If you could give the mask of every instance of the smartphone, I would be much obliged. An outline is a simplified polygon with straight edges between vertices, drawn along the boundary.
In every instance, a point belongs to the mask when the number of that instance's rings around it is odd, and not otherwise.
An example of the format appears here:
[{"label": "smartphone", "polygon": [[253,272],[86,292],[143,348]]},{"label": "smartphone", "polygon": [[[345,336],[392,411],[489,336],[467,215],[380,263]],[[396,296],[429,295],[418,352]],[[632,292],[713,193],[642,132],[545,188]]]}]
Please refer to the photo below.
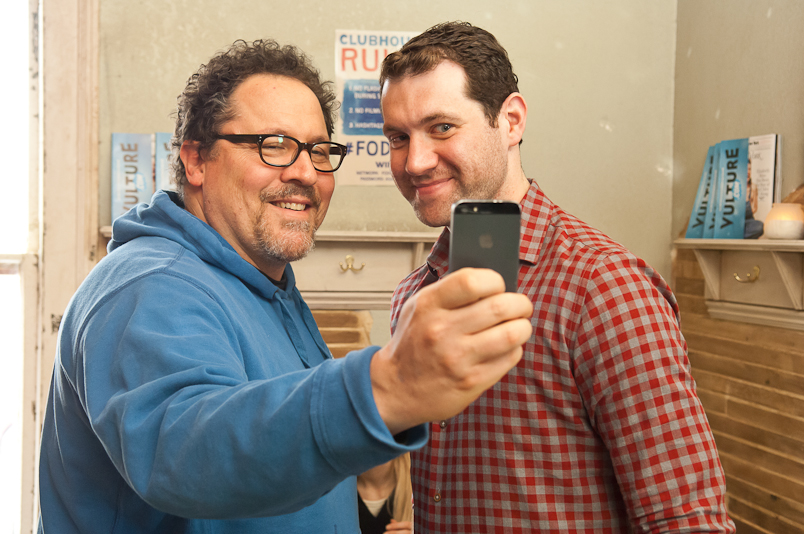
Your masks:
[{"label": "smartphone", "polygon": [[461,200],[453,205],[451,214],[449,263],[450,273],[464,267],[477,267],[493,269],[503,276],[507,292],[516,292],[519,266],[520,220],[520,207],[516,202],[493,200]]}]

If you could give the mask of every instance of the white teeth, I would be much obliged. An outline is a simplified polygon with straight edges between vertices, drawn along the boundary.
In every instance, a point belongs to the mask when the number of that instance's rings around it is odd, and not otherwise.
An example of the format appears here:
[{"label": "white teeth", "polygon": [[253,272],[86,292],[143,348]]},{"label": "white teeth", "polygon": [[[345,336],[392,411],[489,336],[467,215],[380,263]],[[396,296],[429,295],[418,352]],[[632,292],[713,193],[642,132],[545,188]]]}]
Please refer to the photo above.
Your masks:
[{"label": "white teeth", "polygon": [[285,209],[288,209],[296,211],[301,211],[305,209],[305,205],[296,203],[279,202],[278,204],[277,202],[278,207]]}]

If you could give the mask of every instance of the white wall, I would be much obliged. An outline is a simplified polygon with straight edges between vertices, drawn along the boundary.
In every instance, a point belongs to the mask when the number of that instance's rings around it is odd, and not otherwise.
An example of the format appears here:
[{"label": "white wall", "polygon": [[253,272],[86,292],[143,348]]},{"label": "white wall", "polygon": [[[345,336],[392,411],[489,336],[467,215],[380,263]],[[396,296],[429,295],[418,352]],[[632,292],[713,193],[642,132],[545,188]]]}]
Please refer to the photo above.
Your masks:
[{"label": "white wall", "polygon": [[[465,20],[490,30],[508,50],[529,108],[529,123],[522,148],[524,168],[558,204],[629,247],[669,279],[672,204],[673,88],[676,18],[676,0],[619,0],[608,2],[573,0],[522,0],[514,1],[460,0],[389,2],[358,0],[325,4],[319,0],[302,0],[291,3],[264,1],[222,2],[218,0],[101,0],[100,224],[109,224],[110,133],[172,131],[171,112],[188,76],[215,52],[236,40],[269,37],[301,47],[312,56],[326,78],[334,79],[334,35],[336,29],[400,30],[420,31],[445,20]],[[324,228],[346,230],[424,230],[394,187],[338,187]]]},{"label": "white wall", "polygon": [[673,219],[673,234],[679,234],[689,219],[708,147],[722,140],[774,133],[780,134],[782,139],[782,191],[785,196],[804,182],[804,30],[804,3],[799,0],[680,0],[678,7],[678,23],[674,135],[675,175]]}]

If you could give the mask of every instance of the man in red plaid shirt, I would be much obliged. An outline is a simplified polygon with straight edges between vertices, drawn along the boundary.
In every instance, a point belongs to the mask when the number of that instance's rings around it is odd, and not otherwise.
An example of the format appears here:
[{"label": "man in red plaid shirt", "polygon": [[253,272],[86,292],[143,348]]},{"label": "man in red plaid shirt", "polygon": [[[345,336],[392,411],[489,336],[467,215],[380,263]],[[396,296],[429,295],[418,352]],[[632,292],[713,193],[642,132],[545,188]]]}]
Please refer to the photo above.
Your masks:
[{"label": "man in red plaid shirt", "polygon": [[[464,23],[444,23],[428,30],[385,59],[380,79],[385,133],[391,145],[391,167],[398,188],[424,223],[434,227],[449,225],[451,204],[462,198],[520,201],[522,212],[518,290],[533,302],[533,336],[526,342],[521,362],[457,416],[431,423],[429,444],[412,454],[416,531],[430,533],[469,532],[735,532],[724,503],[725,483],[713,436],[695,389],[684,340],[679,330],[677,302],[666,283],[651,267],[611,239],[555,206],[522,171],[519,144],[525,130],[527,107],[505,51],[490,33]],[[410,274],[396,290],[392,306],[392,328],[407,314],[419,291],[448,273],[449,228],[445,229],[423,266]]]}]

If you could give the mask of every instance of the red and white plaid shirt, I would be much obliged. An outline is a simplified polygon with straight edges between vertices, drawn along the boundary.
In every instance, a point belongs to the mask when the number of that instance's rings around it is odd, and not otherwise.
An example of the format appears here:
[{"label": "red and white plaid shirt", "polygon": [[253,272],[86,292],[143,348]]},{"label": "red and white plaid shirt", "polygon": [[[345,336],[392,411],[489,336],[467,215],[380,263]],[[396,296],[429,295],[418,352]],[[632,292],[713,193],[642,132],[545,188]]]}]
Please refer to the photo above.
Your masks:
[{"label": "red and white plaid shirt", "polygon": [[[552,204],[534,182],[523,200],[518,291],[530,297],[534,305],[533,332],[519,364],[457,417],[431,424],[431,439],[426,447],[412,454],[412,474],[415,503],[415,528],[418,533],[551,532],[592,533],[617,532],[735,532],[724,505],[725,482],[715,443],[691,376],[686,344],[679,330],[676,299],[661,276],[619,244]],[[392,304],[392,330],[396,325],[402,305],[416,291],[447,273],[449,233],[444,231],[424,264],[397,287]]]}]

